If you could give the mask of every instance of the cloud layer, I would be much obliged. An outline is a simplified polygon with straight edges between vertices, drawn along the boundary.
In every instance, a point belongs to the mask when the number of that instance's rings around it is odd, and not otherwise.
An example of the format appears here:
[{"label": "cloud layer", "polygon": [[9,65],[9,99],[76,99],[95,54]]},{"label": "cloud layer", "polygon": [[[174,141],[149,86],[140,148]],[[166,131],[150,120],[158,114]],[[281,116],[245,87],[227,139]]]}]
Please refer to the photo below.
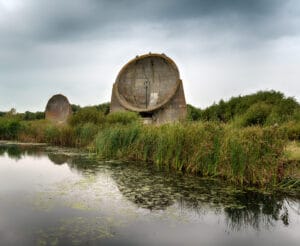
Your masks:
[{"label": "cloud layer", "polygon": [[300,75],[300,3],[296,0],[249,0],[244,1],[234,0],[167,0],[161,1],[117,0],[113,1],[105,0],[0,0],[0,110],[7,110],[12,107],[16,107],[18,111],[31,110],[43,110],[48,99],[55,93],[63,93],[74,103],[83,105],[96,104],[110,100],[111,88],[119,69],[135,55],[151,52],[165,53],[175,60],[179,67],[184,84],[187,101],[199,107],[205,107],[222,98],[254,92],[261,89],[275,89],[300,99],[299,79]]}]

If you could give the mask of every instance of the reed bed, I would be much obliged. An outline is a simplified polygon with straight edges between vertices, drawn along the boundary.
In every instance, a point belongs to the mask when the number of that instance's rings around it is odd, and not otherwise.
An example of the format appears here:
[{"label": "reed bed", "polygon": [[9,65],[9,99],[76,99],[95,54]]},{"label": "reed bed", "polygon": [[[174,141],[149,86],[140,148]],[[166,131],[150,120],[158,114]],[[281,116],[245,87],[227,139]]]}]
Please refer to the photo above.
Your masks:
[{"label": "reed bed", "polygon": [[254,126],[239,128],[232,125],[218,122],[187,122],[157,126],[151,125],[142,125],[136,114],[119,113],[106,116],[93,114],[93,107],[80,112],[81,117],[76,116],[68,124],[60,125],[54,124],[45,120],[25,121],[19,121],[13,118],[6,118],[0,119],[0,139],[11,140],[17,140],[25,142],[43,142],[59,146],[85,148],[89,147],[91,151],[95,151],[100,158],[130,160],[151,162],[158,167],[209,177],[220,177],[234,183],[261,186],[277,184],[287,177],[289,170],[286,166],[285,146],[288,138],[297,138],[298,124],[292,124],[293,128],[289,125],[281,126]]},{"label": "reed bed", "polygon": [[141,161],[148,161],[153,163],[159,167],[168,168],[204,176],[218,176],[230,181],[241,184],[251,184],[261,186],[268,184],[275,184],[281,179],[281,167],[283,162],[282,158],[284,150],[285,140],[284,135],[275,127],[251,127],[240,129],[232,129],[223,124],[208,122],[204,123],[169,124],[160,126],[144,126],[136,124],[106,128],[99,132],[96,138],[95,143],[96,152],[100,157],[108,159],[123,159]]}]

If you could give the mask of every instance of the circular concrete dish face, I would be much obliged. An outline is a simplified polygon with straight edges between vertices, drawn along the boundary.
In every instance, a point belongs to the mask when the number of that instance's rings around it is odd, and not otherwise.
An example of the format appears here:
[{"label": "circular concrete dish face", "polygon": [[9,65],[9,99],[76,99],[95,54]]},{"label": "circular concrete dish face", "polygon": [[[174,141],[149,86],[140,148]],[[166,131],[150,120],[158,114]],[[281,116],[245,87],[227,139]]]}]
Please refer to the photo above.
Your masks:
[{"label": "circular concrete dish face", "polygon": [[179,72],[175,63],[171,59],[164,55],[156,54],[149,54],[138,57],[126,64],[120,72],[117,78],[116,83],[117,88],[116,93],[121,104],[127,109],[139,112],[149,112],[161,107],[169,101],[174,95],[179,85],[180,78],[179,76]]},{"label": "circular concrete dish face", "polygon": [[60,94],[52,96],[47,104],[46,109],[45,115],[46,119],[50,120],[55,122],[62,123],[66,122],[68,118],[72,113],[71,105],[66,97]]}]

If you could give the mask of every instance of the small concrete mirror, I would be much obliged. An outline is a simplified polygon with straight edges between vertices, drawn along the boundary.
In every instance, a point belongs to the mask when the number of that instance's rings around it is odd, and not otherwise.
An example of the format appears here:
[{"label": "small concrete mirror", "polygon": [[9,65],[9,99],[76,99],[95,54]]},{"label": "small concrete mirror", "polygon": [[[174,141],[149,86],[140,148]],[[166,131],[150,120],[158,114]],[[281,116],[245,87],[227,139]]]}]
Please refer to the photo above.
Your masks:
[{"label": "small concrete mirror", "polygon": [[49,99],[49,100],[46,107],[45,114],[45,118],[53,122],[60,123],[66,123],[68,118],[72,113],[72,109],[70,104],[68,100],[64,95],[58,94],[53,96]]}]

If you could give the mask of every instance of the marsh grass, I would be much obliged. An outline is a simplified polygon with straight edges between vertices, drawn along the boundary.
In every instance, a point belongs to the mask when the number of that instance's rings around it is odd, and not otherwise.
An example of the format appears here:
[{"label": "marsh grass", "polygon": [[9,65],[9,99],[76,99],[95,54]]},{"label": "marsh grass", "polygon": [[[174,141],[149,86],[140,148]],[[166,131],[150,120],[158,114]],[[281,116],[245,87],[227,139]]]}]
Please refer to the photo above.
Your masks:
[{"label": "marsh grass", "polygon": [[[287,137],[297,138],[298,130],[298,123],[293,122],[279,127],[272,126],[268,127],[255,126],[247,127],[237,127],[233,124],[229,124],[214,122],[188,122],[160,125],[143,125],[136,114],[118,113],[106,116],[100,115],[93,117],[94,108],[82,111],[83,119],[74,119],[72,124],[54,124],[45,120],[23,121],[13,118],[6,118],[0,119],[0,138],[7,140],[12,139],[27,142],[43,142],[59,146],[88,148],[102,158],[111,159],[132,160],[150,162],[160,168],[169,169],[210,177],[220,177],[234,183],[261,186],[276,184],[296,170],[283,165],[286,157],[285,145]],[[291,132],[287,133],[289,127]]]},{"label": "marsh grass", "polygon": [[95,137],[101,128],[102,127],[93,123],[87,123],[73,127],[69,125],[49,125],[45,130],[45,142],[53,145],[69,147],[86,147],[93,143]]},{"label": "marsh grass", "polygon": [[268,184],[276,184],[279,178],[278,174],[278,170],[282,162],[282,156],[284,148],[284,137],[276,127],[252,127],[236,130],[227,127],[223,124],[211,123],[168,124],[160,126],[144,126],[137,124],[126,125],[128,126],[106,128],[99,132],[96,138],[95,143],[96,150],[98,155],[103,158],[116,159],[128,159],[152,162],[159,167],[173,169],[206,176],[219,176],[236,183],[244,184],[252,184],[260,186]]},{"label": "marsh grass", "polygon": [[139,117],[136,113],[128,112],[119,112],[110,114],[106,116],[95,107],[87,107],[78,110],[75,114],[71,116],[67,124],[58,124],[45,120],[21,120],[20,117],[14,116],[6,117],[0,117],[0,140],[16,140],[24,142],[29,142],[48,143],[53,145],[73,147],[84,147],[92,144],[95,137],[99,131],[104,128],[113,127],[120,128],[124,125],[140,122]]},{"label": "marsh grass", "polygon": [[225,137],[222,142],[222,151],[220,163],[223,170],[222,173],[226,173],[226,176],[231,180],[236,180],[240,183],[249,183],[261,185],[268,184],[275,184],[280,179],[279,170],[283,161],[283,154],[285,143],[285,137],[281,133],[279,129],[275,127],[267,127],[263,128],[259,127],[250,127],[242,129],[230,129],[225,132]]}]

